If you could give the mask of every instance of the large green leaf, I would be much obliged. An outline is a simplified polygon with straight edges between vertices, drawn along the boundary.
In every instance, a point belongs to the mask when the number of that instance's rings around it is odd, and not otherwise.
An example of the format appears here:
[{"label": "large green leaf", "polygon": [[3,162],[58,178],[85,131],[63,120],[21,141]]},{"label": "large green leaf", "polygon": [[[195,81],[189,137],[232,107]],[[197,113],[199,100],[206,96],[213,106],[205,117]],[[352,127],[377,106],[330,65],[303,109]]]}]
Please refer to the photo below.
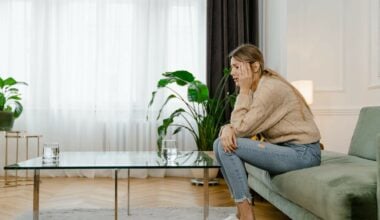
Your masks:
[{"label": "large green leaf", "polygon": [[172,76],[172,72],[165,72],[161,74],[166,77],[171,77]]},{"label": "large green leaf", "polygon": [[18,82],[15,80],[11,77],[10,77],[5,80],[4,81],[4,86],[11,86],[16,84]]},{"label": "large green leaf", "polygon": [[2,89],[4,85],[4,81],[0,76],[0,88]]},{"label": "large green leaf", "polygon": [[18,88],[5,88],[4,91],[5,89],[4,93],[5,93],[7,97],[16,96],[20,96]]},{"label": "large green leaf", "polygon": [[159,158],[161,155],[161,148],[162,144],[163,136],[158,136],[157,140],[158,154]]},{"label": "large green leaf", "polygon": [[8,88],[7,91],[13,92],[17,92],[20,90],[17,88]]},{"label": "large green leaf", "polygon": [[158,135],[161,136],[165,136],[167,132],[168,126],[173,122],[172,119],[168,118],[169,119],[164,119],[162,123],[162,125],[160,125],[157,129]]},{"label": "large green leaf", "polygon": [[183,86],[187,85],[189,83],[193,82],[195,78],[191,73],[185,70],[177,70],[179,71],[170,72],[166,72],[162,74],[164,76],[168,78],[169,79],[174,80],[171,82],[175,81],[178,85]]},{"label": "large green leaf", "polygon": [[192,73],[189,72],[185,70],[177,70],[179,71],[170,72],[166,72],[161,75],[163,75],[167,77],[180,79],[181,80],[186,82],[190,82],[194,81],[195,78]]},{"label": "large green leaf", "polygon": [[209,94],[208,87],[204,84],[201,82],[197,80],[196,80],[189,84],[188,91],[188,100],[191,102],[195,102],[200,103],[204,102],[209,99]]},{"label": "large green leaf", "polygon": [[14,111],[14,117],[17,118],[20,116],[23,110],[23,108],[20,102],[16,101],[14,103],[15,106]]},{"label": "large green leaf", "polygon": [[148,105],[149,108],[153,103],[155,98],[155,96],[157,92],[158,91],[154,91],[153,90],[151,99]]},{"label": "large green leaf", "polygon": [[3,111],[6,100],[3,93],[0,93],[0,111]]},{"label": "large green leaf", "polygon": [[164,87],[171,83],[175,81],[174,79],[168,78],[163,78],[165,79],[160,79],[158,83],[157,87],[160,88]]},{"label": "large green leaf", "polygon": [[195,78],[190,72],[184,70],[180,70],[172,73],[173,77],[175,77],[178,85],[182,85],[182,86],[187,84],[188,83],[193,82]]},{"label": "large green leaf", "polygon": [[13,96],[6,98],[9,100],[20,100],[22,99],[18,96],[20,95],[13,95]]},{"label": "large green leaf", "polygon": [[17,84],[20,84],[28,86],[29,85],[25,82],[17,82]]},{"label": "large green leaf", "polygon": [[164,103],[161,107],[159,111],[159,113],[156,119],[159,119],[161,115],[164,108],[171,99],[176,98],[176,96],[172,94],[168,96]]},{"label": "large green leaf", "polygon": [[186,112],[183,108],[179,108],[175,110],[170,116],[170,118],[174,118],[179,116],[181,113]]},{"label": "large green leaf", "polygon": [[168,118],[164,119],[161,126],[159,126],[157,131],[159,136],[165,136],[167,134],[167,130],[170,125],[174,122],[174,118],[177,117],[185,111],[183,108],[178,108],[180,109],[177,109],[173,112],[171,114]]},{"label": "large green leaf", "polygon": [[174,135],[178,133],[178,132],[182,130],[182,127],[178,127],[173,131],[172,135]]},{"label": "large green leaf", "polygon": [[229,76],[231,71],[231,69],[229,68],[224,68],[223,72],[224,76]]}]

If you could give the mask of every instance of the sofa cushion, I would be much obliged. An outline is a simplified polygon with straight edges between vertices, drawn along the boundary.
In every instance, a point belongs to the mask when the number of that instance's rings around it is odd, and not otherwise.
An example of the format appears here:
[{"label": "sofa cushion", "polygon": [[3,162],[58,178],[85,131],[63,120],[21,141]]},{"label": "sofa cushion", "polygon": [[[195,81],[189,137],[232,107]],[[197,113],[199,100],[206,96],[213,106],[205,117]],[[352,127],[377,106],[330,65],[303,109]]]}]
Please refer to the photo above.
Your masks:
[{"label": "sofa cushion", "polygon": [[[283,212],[285,214],[295,220],[321,220],[321,219],[302,207],[302,205],[296,204],[291,202],[282,196],[280,195],[275,191],[270,189],[259,180],[250,175],[248,179],[248,183],[250,187],[262,197],[268,201]],[[277,218],[272,218],[275,219]]]},{"label": "sofa cushion", "polygon": [[377,173],[377,166],[376,162],[349,155],[345,156],[326,151],[322,151],[322,162],[321,166],[298,170],[279,175],[272,178],[272,186],[280,195],[297,204],[302,204],[303,207],[316,215],[324,219],[377,219],[376,183]]},{"label": "sofa cushion", "polygon": [[261,181],[261,183],[262,183],[270,189],[273,190],[271,177],[267,171],[256,167],[251,165],[247,163],[245,164],[247,172],[253,176],[257,179]]},{"label": "sofa cushion", "polygon": [[377,159],[378,168],[377,171],[378,171],[377,176],[377,196],[378,212],[378,219],[380,219],[380,210],[379,212],[380,208],[380,134],[378,134],[377,137],[377,146],[378,144]]},{"label": "sofa cushion", "polygon": [[[265,185],[272,190],[275,190],[275,188],[273,188],[272,179],[271,175],[265,170],[258,168],[247,163],[245,164],[247,172],[253,176],[254,178],[259,180]],[[324,151],[324,152],[321,158],[322,162],[323,163],[327,163],[327,161],[338,158],[347,156],[346,154],[331,152]]]},{"label": "sofa cushion", "polygon": [[349,151],[349,155],[357,156],[360,157],[372,160],[376,160],[377,145],[376,144],[376,137],[380,132],[380,107],[365,107],[361,109],[358,121],[355,128],[352,138]]}]

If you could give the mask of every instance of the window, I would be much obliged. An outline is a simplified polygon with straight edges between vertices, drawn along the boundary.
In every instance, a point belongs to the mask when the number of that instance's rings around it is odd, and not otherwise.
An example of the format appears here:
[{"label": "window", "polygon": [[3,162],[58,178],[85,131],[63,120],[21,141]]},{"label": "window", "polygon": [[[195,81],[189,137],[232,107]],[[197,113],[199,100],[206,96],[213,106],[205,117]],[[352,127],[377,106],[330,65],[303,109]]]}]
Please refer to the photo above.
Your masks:
[{"label": "window", "polygon": [[[0,75],[12,76],[19,80],[28,82],[29,86],[24,91],[24,113],[15,123],[15,128],[41,133],[46,139],[60,142],[64,149],[77,149],[81,147],[92,149],[106,149],[138,147],[142,149],[155,148],[155,121],[147,122],[145,117],[150,96],[163,72],[184,69],[191,71],[200,79],[205,82],[206,0],[104,0],[100,1],[88,0],[68,0],[62,1],[40,0],[2,0],[0,4],[0,32],[5,34],[0,34]],[[145,134],[134,134],[138,131],[150,131]]]}]

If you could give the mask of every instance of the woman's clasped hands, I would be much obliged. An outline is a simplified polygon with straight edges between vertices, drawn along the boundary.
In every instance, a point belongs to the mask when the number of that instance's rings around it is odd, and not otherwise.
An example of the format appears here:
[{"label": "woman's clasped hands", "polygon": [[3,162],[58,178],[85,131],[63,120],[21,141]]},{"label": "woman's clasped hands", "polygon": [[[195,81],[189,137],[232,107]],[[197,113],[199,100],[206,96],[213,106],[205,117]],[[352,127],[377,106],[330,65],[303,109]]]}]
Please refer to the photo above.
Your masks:
[{"label": "woman's clasped hands", "polygon": [[236,138],[236,134],[235,136],[234,128],[231,126],[227,125],[225,126],[224,126],[221,133],[220,138],[221,143],[225,152],[229,152],[230,153],[235,151],[237,147]]}]

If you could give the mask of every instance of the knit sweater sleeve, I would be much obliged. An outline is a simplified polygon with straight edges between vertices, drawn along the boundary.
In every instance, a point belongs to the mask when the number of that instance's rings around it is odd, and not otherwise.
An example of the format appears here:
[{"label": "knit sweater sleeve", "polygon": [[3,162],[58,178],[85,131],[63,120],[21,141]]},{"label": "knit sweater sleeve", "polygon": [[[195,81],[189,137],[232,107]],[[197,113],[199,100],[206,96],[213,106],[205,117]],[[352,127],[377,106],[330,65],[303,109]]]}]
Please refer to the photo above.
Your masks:
[{"label": "knit sweater sleeve", "polygon": [[281,85],[273,85],[263,82],[257,89],[254,95],[239,94],[236,101],[234,109],[231,115],[231,123],[236,132],[237,137],[243,137],[252,136],[270,128],[278,122],[285,116],[287,112],[283,105],[287,92],[283,90]]}]

